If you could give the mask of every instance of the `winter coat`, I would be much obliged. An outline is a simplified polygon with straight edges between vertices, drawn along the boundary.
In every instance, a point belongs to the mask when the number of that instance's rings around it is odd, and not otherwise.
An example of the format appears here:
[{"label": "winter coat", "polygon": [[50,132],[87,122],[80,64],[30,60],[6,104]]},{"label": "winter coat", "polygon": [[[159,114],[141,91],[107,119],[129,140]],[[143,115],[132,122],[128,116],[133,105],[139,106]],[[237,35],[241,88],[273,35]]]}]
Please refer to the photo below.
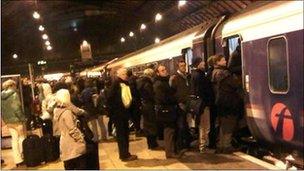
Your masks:
[{"label": "winter coat", "polygon": [[140,96],[141,100],[141,112],[143,116],[143,128],[145,132],[149,135],[156,135],[157,133],[157,125],[155,112],[154,107],[154,99],[153,84],[152,79],[146,76],[144,76],[138,79],[137,86]]},{"label": "winter coat", "polygon": [[18,93],[13,89],[6,89],[8,90],[3,90],[1,93],[1,113],[3,121],[7,124],[10,123],[21,123],[25,121],[25,116],[22,110],[21,102]]},{"label": "winter coat", "polygon": [[175,94],[178,102],[179,103],[187,104],[188,99],[190,91],[190,75],[188,74],[185,75],[181,73],[178,71],[175,75],[171,76],[170,80],[171,86],[175,91],[177,93]]},{"label": "winter coat", "polygon": [[[113,82],[110,88],[107,101],[108,101],[109,113],[112,115],[113,119],[127,119],[127,121],[130,117],[130,107],[131,109],[133,105],[131,101],[131,106],[128,108],[125,107],[122,100],[122,90],[120,84],[120,83],[124,83],[125,85],[129,86],[129,83],[119,78],[116,78]],[[131,91],[131,95],[132,93],[132,89],[130,89]]]},{"label": "winter coat", "polygon": [[97,117],[98,113],[97,106],[94,105],[93,99],[93,95],[96,94],[97,94],[97,90],[95,88],[89,87],[87,88],[86,88],[82,91],[81,96],[80,98],[83,104],[83,109],[89,114],[91,118],[93,118]]},{"label": "winter coat", "polygon": [[216,96],[215,102],[220,101],[219,99],[227,99],[225,104],[216,104],[218,108],[218,114],[221,115],[235,115],[239,114],[240,111],[239,111],[241,103],[241,99],[237,90],[241,88],[241,82],[234,76],[233,76],[227,68],[223,67],[215,67],[212,74],[212,81],[214,89],[214,92]]},{"label": "winter coat", "polygon": [[41,117],[43,120],[48,119],[52,119],[53,117],[53,111],[55,107],[56,103],[56,99],[55,95],[52,94],[52,90],[49,84],[45,83],[44,83],[41,85],[43,90],[43,94],[44,100],[43,98],[41,107],[42,111],[42,115]]},{"label": "winter coat", "polygon": [[242,73],[242,69],[241,65],[242,67],[241,56],[241,51],[240,46],[237,46],[237,48],[235,50],[231,55],[228,62],[228,69],[231,71],[229,72],[239,75],[243,74]]},{"label": "winter coat", "polygon": [[204,109],[203,106],[210,106],[213,104],[214,100],[214,96],[211,82],[207,77],[204,71],[198,69],[194,69],[191,74],[191,80],[190,84],[191,86],[190,91],[190,95],[200,96],[198,97],[201,98],[203,102],[202,105],[203,105],[201,109],[203,110]]},{"label": "winter coat", "polygon": [[54,119],[58,124],[60,132],[60,157],[62,161],[65,161],[70,160],[76,158],[86,153],[86,146],[84,138],[84,136],[77,126],[77,121],[76,117],[71,110],[66,107],[56,107],[54,111]]},{"label": "winter coat", "polygon": [[[170,87],[169,82],[169,77],[163,77],[157,76],[156,78],[155,76],[155,81],[153,85],[153,89],[155,94],[154,99],[155,99],[156,111],[157,120],[169,122],[171,122],[177,118],[176,113],[177,100],[176,99],[174,95],[176,95],[175,94],[174,90]],[[169,110],[170,115],[159,115],[158,108],[161,109]]]},{"label": "winter coat", "polygon": [[176,105],[177,103],[177,99],[176,101],[174,89],[170,87],[169,82],[169,77],[163,77],[157,76],[156,78],[155,76],[155,81],[153,85],[153,89],[155,94],[154,98],[155,100],[155,104],[158,105]]}]

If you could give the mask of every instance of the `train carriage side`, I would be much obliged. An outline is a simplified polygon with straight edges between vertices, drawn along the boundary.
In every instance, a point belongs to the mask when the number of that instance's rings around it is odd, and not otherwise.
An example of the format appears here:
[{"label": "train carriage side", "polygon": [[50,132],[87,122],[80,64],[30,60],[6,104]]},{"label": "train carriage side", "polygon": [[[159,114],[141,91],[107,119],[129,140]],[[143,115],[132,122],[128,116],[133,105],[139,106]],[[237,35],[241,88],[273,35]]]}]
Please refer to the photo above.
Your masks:
[{"label": "train carriage side", "polygon": [[238,35],[242,38],[241,47],[242,54],[243,84],[245,91],[245,106],[248,125],[255,138],[261,142],[266,142],[270,147],[290,149],[290,151],[295,149],[303,154],[303,135],[304,131],[303,120],[304,115],[303,110],[303,2],[299,1],[280,1],[270,3],[266,5],[231,18],[224,26],[222,30],[222,38],[224,39]]}]

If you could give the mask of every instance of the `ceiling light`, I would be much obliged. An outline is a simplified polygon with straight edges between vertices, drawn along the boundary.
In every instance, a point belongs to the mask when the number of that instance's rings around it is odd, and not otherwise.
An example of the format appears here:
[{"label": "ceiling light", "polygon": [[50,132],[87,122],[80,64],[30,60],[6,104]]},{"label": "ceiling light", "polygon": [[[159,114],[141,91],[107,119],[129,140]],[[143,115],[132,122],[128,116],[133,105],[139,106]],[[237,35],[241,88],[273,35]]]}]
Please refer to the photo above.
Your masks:
[{"label": "ceiling light", "polygon": [[130,37],[133,37],[134,35],[135,34],[131,31],[129,34]]},{"label": "ceiling light", "polygon": [[142,30],[146,29],[146,25],[145,24],[141,24],[140,30],[141,29]]},{"label": "ceiling light", "polygon": [[42,37],[44,40],[48,39],[48,35],[47,34],[43,34]]},{"label": "ceiling light", "polygon": [[160,39],[159,38],[155,38],[155,43],[159,43],[160,41]]},{"label": "ceiling light", "polygon": [[156,22],[161,20],[162,19],[162,15],[159,13],[157,13],[155,17],[155,20]]},{"label": "ceiling light", "polygon": [[178,5],[178,7],[184,6],[187,2],[186,0],[179,0]]},{"label": "ceiling light", "polygon": [[47,50],[50,50],[48,51],[52,50],[52,47],[51,46],[47,46]]},{"label": "ceiling light", "polygon": [[50,42],[48,41],[46,41],[45,44],[46,46],[50,46]]},{"label": "ceiling light", "polygon": [[120,40],[121,42],[125,42],[125,38],[123,36]]},{"label": "ceiling light", "polygon": [[13,54],[13,58],[16,59],[18,58],[17,54]]},{"label": "ceiling light", "polygon": [[33,18],[38,19],[40,18],[40,14],[39,13],[35,11],[33,14]]},{"label": "ceiling light", "polygon": [[40,24],[39,29],[40,31],[44,31],[45,28],[41,25]]},{"label": "ceiling light", "polygon": [[77,28],[72,29],[76,32],[77,30]]}]

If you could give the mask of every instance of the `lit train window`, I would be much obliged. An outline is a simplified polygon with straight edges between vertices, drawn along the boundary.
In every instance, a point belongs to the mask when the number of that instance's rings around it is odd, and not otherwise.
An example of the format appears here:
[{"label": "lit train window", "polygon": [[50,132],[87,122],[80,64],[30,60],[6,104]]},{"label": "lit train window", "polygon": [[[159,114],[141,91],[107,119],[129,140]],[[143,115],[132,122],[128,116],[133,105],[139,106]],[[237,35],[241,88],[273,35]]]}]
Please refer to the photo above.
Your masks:
[{"label": "lit train window", "polygon": [[287,41],[285,37],[279,36],[281,37],[277,37],[271,38],[268,42],[267,56],[268,64],[268,75],[269,87],[271,92],[277,94],[285,94],[288,92],[289,88],[289,75],[288,68]]}]

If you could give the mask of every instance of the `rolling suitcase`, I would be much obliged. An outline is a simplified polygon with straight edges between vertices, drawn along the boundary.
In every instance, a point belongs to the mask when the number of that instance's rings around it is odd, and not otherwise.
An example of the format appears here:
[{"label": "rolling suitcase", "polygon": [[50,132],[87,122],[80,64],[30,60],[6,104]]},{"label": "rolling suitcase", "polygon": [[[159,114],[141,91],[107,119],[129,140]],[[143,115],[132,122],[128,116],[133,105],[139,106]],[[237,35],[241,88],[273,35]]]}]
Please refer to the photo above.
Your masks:
[{"label": "rolling suitcase", "polygon": [[55,137],[51,135],[45,135],[41,137],[41,140],[44,147],[44,158],[46,162],[50,162],[55,161],[59,158],[60,153],[59,144],[59,137]]},{"label": "rolling suitcase", "polygon": [[26,166],[30,167],[34,167],[40,165],[43,161],[44,163],[44,147],[39,136],[37,135],[30,135],[23,141],[22,146],[23,144],[24,163],[25,161]]}]

